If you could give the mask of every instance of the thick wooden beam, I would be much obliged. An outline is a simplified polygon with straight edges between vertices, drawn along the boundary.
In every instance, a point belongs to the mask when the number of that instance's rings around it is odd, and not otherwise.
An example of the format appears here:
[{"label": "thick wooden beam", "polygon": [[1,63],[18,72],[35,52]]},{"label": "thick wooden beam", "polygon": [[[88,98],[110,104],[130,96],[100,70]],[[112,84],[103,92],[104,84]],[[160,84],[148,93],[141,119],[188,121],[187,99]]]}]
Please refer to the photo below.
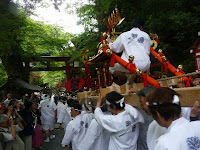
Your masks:
[{"label": "thick wooden beam", "polygon": [[200,103],[200,88],[198,85],[197,87],[193,87],[179,88],[173,89],[181,95],[180,99],[181,105],[181,106],[186,107],[192,107],[195,102],[195,101],[199,101]]},{"label": "thick wooden beam", "polygon": [[[178,88],[173,89],[181,95],[180,100],[181,106],[184,107],[192,107],[196,100],[200,102],[200,87],[196,86],[198,87],[194,87]],[[121,93],[125,98],[125,102],[131,105],[135,106],[139,106],[138,96],[135,93],[131,95],[128,95],[126,91],[125,93]],[[89,98],[87,99],[97,98],[98,96],[98,94],[91,96],[91,93],[89,92],[80,92],[82,93],[78,93],[78,98]],[[116,89],[115,87],[111,89],[109,88],[100,88],[100,95],[104,97],[106,94],[114,90],[115,91],[117,91],[117,87]],[[123,88],[125,87],[120,87],[121,91],[123,91]]]},{"label": "thick wooden beam", "polygon": [[[181,95],[180,100],[181,106],[184,107],[192,107],[195,102],[195,101],[199,101],[200,104],[200,87],[187,87],[185,88],[174,88],[176,89],[173,89]],[[139,102],[136,94],[132,94],[131,96],[127,95],[123,95],[125,96],[125,102],[134,106],[139,106]]]},{"label": "thick wooden beam", "polygon": [[[65,66],[61,67],[47,67],[49,66],[42,68],[44,67],[38,67],[30,68],[30,71],[53,71],[66,70],[66,67]],[[68,67],[68,69],[69,69],[69,68]]]},{"label": "thick wooden beam", "polygon": [[[175,88],[174,90],[181,95],[180,100],[181,106],[184,107],[192,107],[195,102],[195,101],[199,101],[200,104],[200,87],[187,87],[185,88]],[[124,95],[125,99],[125,102],[131,105],[135,106],[139,106],[138,96],[135,93],[131,95]]]}]

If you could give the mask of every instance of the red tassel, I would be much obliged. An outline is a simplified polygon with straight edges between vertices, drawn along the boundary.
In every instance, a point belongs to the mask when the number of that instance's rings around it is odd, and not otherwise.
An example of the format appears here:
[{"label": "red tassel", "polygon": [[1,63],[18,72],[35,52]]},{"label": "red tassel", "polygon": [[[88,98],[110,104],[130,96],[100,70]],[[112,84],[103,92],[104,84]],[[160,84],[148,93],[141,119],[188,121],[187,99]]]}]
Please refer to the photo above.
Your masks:
[{"label": "red tassel", "polygon": [[190,87],[190,84],[189,79],[186,83],[186,87]]},{"label": "red tassel", "polygon": [[166,55],[163,54],[165,53],[159,53],[159,57],[160,55],[161,57]]},{"label": "red tassel", "polygon": [[142,73],[143,80],[144,84],[144,87],[147,87],[148,85],[147,79],[147,75],[144,73]]},{"label": "red tassel", "polygon": [[164,62],[163,65],[164,65],[164,69],[165,73],[168,73],[168,62]]},{"label": "red tassel", "polygon": [[90,69],[88,63],[88,61],[86,61],[85,64],[85,78],[87,86],[87,90],[89,90],[89,88],[91,88],[90,74]]},{"label": "red tassel", "polygon": [[156,41],[158,45],[159,43],[159,41],[156,37]]},{"label": "red tassel", "polygon": [[186,83],[186,87],[190,87],[190,83],[192,80],[190,75]]},{"label": "red tassel", "polygon": [[113,55],[111,57],[110,63],[110,67],[113,67],[115,65],[116,57],[117,56]]}]

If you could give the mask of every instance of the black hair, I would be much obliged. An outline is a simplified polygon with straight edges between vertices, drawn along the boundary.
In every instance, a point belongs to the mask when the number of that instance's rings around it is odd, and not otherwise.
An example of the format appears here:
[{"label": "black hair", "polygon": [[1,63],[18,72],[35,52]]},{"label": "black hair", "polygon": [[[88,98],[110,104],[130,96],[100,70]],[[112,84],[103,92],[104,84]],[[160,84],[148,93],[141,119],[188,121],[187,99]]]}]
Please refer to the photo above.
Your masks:
[{"label": "black hair", "polygon": [[100,107],[102,111],[103,112],[107,112],[108,110],[108,106],[104,104],[105,105],[103,105]]},{"label": "black hair", "polygon": [[74,105],[73,103],[71,107],[80,111],[82,110],[82,106],[80,104],[76,103],[74,103]]},{"label": "black hair", "polygon": [[31,107],[33,103],[30,101],[26,102],[25,101],[24,107],[25,105],[25,110],[28,111]]},{"label": "black hair", "polygon": [[75,104],[79,104],[79,101],[75,100],[73,100],[74,105]]},{"label": "black hair", "polygon": [[74,101],[73,99],[68,99],[67,102],[68,106],[71,107],[73,105]]},{"label": "black hair", "polygon": [[118,101],[122,99],[124,97],[122,95],[114,91],[111,92],[107,94],[106,95],[105,97],[107,101],[108,101],[112,104],[108,106],[111,106],[109,107],[113,109],[115,105],[116,109],[120,110],[124,109],[125,105],[124,101],[123,104],[123,105],[121,108],[120,103],[115,103]]},{"label": "black hair", "polygon": [[[146,98],[146,100],[149,104],[149,106],[148,106],[151,112],[154,117],[157,117],[157,112],[167,121],[171,119],[174,119],[180,116],[181,112],[181,107],[180,102],[178,103],[173,103],[174,96],[180,96],[177,92],[169,88],[161,87],[160,88],[156,88],[149,93]],[[156,106],[155,104],[156,102]]]},{"label": "black hair", "polygon": [[144,26],[144,21],[140,19],[133,19],[132,21],[131,28],[137,28],[135,27],[140,28]]}]

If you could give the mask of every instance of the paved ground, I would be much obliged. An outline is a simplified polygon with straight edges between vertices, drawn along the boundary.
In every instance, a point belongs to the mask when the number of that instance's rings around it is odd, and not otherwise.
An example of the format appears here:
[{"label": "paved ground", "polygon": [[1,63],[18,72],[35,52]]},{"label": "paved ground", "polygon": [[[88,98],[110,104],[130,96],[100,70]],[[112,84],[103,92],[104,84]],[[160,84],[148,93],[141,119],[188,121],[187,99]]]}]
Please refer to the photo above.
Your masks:
[{"label": "paved ground", "polygon": [[52,140],[48,143],[43,143],[42,148],[39,150],[63,150],[65,149],[61,146],[61,142],[63,138],[64,134],[64,129],[62,130],[56,129],[54,130],[56,137],[56,138]]}]

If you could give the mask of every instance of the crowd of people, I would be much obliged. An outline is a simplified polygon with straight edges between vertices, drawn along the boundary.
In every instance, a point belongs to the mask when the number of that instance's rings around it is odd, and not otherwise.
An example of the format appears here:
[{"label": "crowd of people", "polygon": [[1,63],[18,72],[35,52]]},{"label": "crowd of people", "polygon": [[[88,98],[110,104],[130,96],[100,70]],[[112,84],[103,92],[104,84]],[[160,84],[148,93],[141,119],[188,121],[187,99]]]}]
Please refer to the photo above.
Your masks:
[{"label": "crowd of people", "polygon": [[4,150],[24,150],[41,149],[43,141],[47,143],[57,137],[54,133],[54,126],[56,122],[59,123],[59,129],[64,129],[65,134],[62,140],[61,144],[65,150],[139,150],[194,150],[198,150],[200,141],[200,132],[198,128],[200,125],[199,118],[200,120],[200,107],[197,101],[192,108],[186,107],[181,107],[179,100],[180,95],[173,90],[165,87],[157,88],[150,86],[148,86],[140,90],[131,90],[130,93],[135,92],[138,96],[140,104],[140,107],[135,107],[124,103],[124,98],[121,94],[114,91],[107,94],[104,98],[100,97],[92,100],[87,104],[74,98],[68,96],[64,96],[58,101],[57,97],[46,94],[39,96],[32,94],[30,98],[26,95],[20,100],[12,98],[11,92],[7,94],[7,99],[1,101],[0,110],[0,148]]},{"label": "crowd of people", "polygon": [[[56,137],[53,132],[55,119],[56,119],[57,106],[54,99],[50,98],[47,94],[40,95],[40,92],[36,96],[33,92],[30,97],[26,94],[21,97],[23,98],[19,100],[15,98],[13,98],[11,93],[8,93],[6,100],[1,99],[0,106],[0,134],[1,136],[0,149],[7,150],[25,150],[40,149],[43,142],[48,142]],[[43,137],[42,130],[45,134],[45,138],[43,141]]]}]

